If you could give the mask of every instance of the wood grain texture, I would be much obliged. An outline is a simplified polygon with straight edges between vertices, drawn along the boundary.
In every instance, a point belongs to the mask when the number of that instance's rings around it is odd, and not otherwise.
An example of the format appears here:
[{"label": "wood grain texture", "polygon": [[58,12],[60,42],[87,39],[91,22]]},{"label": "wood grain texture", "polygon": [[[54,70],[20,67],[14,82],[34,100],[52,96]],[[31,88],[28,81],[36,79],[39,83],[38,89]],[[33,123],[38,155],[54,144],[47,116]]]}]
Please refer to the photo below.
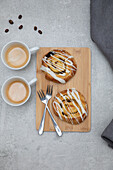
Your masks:
[{"label": "wood grain texture", "polygon": [[[36,86],[36,91],[40,89],[44,90],[45,94],[46,92],[46,88],[48,84],[53,85],[53,93],[52,97],[49,102],[48,105],[54,118],[62,131],[71,131],[86,132],[90,131],[91,125],[91,57],[90,50],[89,48],[85,48],[67,47],[41,47],[38,52],[37,55],[37,78],[38,80]],[[74,88],[82,93],[85,97],[87,101],[88,105],[88,116],[85,121],[78,125],[72,125],[66,122],[59,119],[54,113],[52,107],[52,100],[55,95],[60,91],[61,91],[68,88]],[[74,77],[65,84],[53,83],[55,82],[50,81],[45,79],[45,74],[40,69],[42,61],[42,58],[45,54],[54,49],[63,49],[67,51],[73,56],[77,63],[77,72]],[[36,128],[38,131],[42,117],[45,105],[41,102],[36,92]],[[48,112],[46,113],[45,122],[44,131],[55,131],[54,128],[54,127]]]}]

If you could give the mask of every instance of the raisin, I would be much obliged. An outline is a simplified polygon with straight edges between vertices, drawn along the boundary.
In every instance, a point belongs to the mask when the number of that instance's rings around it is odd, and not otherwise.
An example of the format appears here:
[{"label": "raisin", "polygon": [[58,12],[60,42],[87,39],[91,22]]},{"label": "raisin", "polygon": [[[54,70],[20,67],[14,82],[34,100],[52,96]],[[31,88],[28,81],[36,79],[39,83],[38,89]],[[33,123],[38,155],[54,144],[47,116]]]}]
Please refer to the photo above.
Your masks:
[{"label": "raisin", "polygon": [[65,62],[65,60],[59,57],[60,60],[64,62]]},{"label": "raisin", "polygon": [[[48,58],[55,54],[54,52],[50,51],[47,55],[46,53],[46,57]],[[51,61],[51,60],[50,59],[50,61]]]},{"label": "raisin", "polygon": [[67,99],[67,102],[71,102],[71,100]]},{"label": "raisin", "polygon": [[54,63],[57,64],[59,62],[57,61]]},{"label": "raisin", "polygon": [[62,104],[60,103],[61,108],[62,108]]},{"label": "raisin", "polygon": [[65,115],[63,111],[62,113],[64,115]]},{"label": "raisin", "polygon": [[63,112],[61,113],[66,116],[68,116]]}]

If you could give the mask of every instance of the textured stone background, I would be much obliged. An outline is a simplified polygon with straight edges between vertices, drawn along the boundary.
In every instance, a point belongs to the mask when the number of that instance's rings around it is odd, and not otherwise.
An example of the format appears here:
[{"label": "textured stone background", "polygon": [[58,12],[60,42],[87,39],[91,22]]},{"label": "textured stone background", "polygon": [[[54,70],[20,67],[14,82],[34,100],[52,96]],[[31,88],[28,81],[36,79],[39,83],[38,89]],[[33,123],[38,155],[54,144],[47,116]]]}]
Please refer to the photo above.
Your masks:
[{"label": "textured stone background", "polygon": [[[0,0],[0,51],[4,44],[11,40],[21,40],[28,44],[29,47],[38,46],[66,46],[87,47],[91,48],[92,54],[92,124],[91,133],[64,133],[62,138],[57,137],[56,133],[46,133],[41,137],[39,136],[35,126],[35,106],[36,108],[35,85],[32,89],[32,94],[30,100],[24,106],[17,108],[6,105],[0,96],[0,170],[70,170],[76,170],[74,169],[83,170],[113,170],[113,152],[100,137],[101,134],[104,129],[109,123],[113,117],[113,73],[107,61],[90,38],[90,0],[18,0]],[[28,67],[21,71],[12,71],[8,69],[0,62],[0,89],[3,82],[9,77],[15,75],[24,76],[27,80],[31,80],[34,77],[36,68],[36,59],[34,55]],[[42,36],[32,30],[35,23],[43,32]],[[13,19],[15,23],[12,25],[8,25],[8,19]],[[9,28],[11,31],[7,34],[3,33],[5,28]],[[18,28],[20,24],[24,24],[24,29],[20,31]],[[16,18],[20,14],[24,15],[21,21]]]}]

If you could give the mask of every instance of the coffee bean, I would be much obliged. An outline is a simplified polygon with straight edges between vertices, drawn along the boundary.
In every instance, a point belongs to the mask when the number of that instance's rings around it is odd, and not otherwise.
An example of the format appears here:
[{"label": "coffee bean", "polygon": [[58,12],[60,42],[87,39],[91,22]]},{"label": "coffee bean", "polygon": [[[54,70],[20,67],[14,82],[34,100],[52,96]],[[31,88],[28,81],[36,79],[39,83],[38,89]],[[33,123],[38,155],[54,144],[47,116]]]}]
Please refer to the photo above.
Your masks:
[{"label": "coffee bean", "polygon": [[17,28],[22,29],[23,27],[23,25],[21,25]]},{"label": "coffee bean", "polygon": [[15,23],[11,20],[9,20],[9,22],[11,25]]},{"label": "coffee bean", "polygon": [[8,33],[9,31],[9,29],[5,29],[5,33]]},{"label": "coffee bean", "polygon": [[19,14],[18,19],[21,19],[22,17],[22,15],[20,15]]},{"label": "coffee bean", "polygon": [[36,31],[37,30],[37,26],[34,26],[34,30]]},{"label": "coffee bean", "polygon": [[37,33],[42,34],[42,31],[40,30],[37,31],[39,32]]}]

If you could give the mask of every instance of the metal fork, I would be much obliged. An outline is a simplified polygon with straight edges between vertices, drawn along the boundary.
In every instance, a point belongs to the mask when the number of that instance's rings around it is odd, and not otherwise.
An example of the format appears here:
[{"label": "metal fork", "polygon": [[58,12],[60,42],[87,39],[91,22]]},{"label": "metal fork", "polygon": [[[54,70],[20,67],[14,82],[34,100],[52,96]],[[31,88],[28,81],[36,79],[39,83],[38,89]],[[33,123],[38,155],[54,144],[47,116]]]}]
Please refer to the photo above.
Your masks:
[{"label": "metal fork", "polygon": [[[46,112],[46,105],[45,107],[42,119],[40,124],[39,131],[39,135],[42,135],[43,133],[44,125]],[[47,100],[46,103],[47,105],[49,100],[52,96],[53,86],[47,85],[46,96]]]},{"label": "metal fork", "polygon": [[[41,101],[46,105],[44,106],[46,106],[44,111],[46,112],[46,107],[48,111],[53,123],[58,136],[62,136],[62,133],[56,122],[53,117],[47,105],[48,101],[48,99],[50,99],[52,94],[52,90],[51,93],[48,87],[47,89],[47,93],[46,97],[43,91],[42,90],[42,89],[38,91],[37,92]],[[43,133],[43,132],[42,128],[39,133],[39,134]],[[44,120],[42,124],[43,124],[44,127]],[[44,117],[46,116],[44,115],[43,115]]]}]

